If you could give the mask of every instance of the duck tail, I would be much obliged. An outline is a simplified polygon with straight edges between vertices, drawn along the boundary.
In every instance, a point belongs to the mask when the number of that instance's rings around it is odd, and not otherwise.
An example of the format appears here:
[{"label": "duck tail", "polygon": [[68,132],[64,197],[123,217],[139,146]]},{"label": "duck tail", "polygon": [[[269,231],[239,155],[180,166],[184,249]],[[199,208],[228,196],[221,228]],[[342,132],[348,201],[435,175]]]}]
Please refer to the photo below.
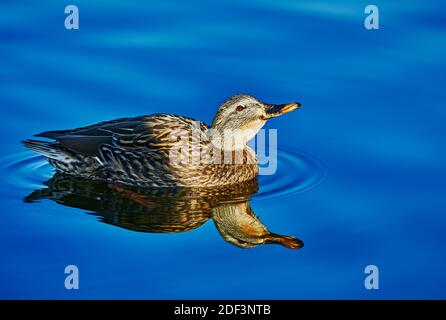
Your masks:
[{"label": "duck tail", "polygon": [[22,144],[26,147],[48,158],[57,160],[61,160],[61,158],[65,156],[64,155],[63,150],[62,151],[58,144],[59,143],[36,140],[27,139],[22,141]]}]

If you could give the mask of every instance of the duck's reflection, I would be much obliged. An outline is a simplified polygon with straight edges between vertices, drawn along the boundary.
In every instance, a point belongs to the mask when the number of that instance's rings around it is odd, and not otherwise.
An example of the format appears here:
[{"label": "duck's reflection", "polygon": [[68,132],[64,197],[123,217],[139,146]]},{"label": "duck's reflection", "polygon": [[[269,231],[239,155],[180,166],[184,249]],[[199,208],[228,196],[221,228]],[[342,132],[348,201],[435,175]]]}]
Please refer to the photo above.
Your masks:
[{"label": "duck's reflection", "polygon": [[78,178],[67,175],[57,173],[44,184],[48,187],[33,192],[25,198],[25,202],[33,202],[44,199],[49,199],[65,206],[80,208],[100,217],[103,222],[131,230],[152,233],[174,233],[192,230],[204,224],[207,220],[212,219],[218,231],[225,241],[243,248],[250,248],[263,244],[280,244],[288,248],[297,249],[303,247],[303,242],[296,238],[272,233],[265,227],[252,210],[247,200],[258,191],[257,178],[245,183],[217,188],[168,188],[144,189]]}]

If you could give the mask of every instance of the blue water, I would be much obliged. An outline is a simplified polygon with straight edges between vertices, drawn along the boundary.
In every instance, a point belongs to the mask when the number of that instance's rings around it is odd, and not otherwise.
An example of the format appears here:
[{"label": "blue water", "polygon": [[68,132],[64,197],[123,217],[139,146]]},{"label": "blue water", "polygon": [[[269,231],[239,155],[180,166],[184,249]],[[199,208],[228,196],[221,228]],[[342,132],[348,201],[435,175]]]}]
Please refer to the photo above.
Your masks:
[{"label": "blue water", "polygon": [[[1,108],[0,191],[0,298],[62,299],[91,298],[176,298],[289,299],[328,298],[343,299],[446,298],[446,125],[446,33],[445,4],[437,1],[373,1],[380,9],[380,30],[366,30],[363,25],[365,1],[346,1],[89,1],[75,0],[80,12],[80,30],[64,30],[64,1],[26,1],[20,0],[0,3],[0,104]],[[271,121],[266,127],[278,129],[279,159],[277,174],[259,178],[260,190],[249,202],[253,210],[271,231],[302,238],[306,247],[293,251],[278,245],[267,245],[242,250],[222,240],[211,221],[190,232],[170,234],[136,232],[102,222],[97,216],[47,200],[25,204],[23,198],[43,185],[54,173],[43,159],[24,149],[18,141],[45,130],[78,127],[108,119],[160,112],[177,113],[210,122],[220,101],[240,91],[270,102],[300,101],[303,108]],[[64,289],[64,268],[71,263],[80,267],[80,290]],[[379,290],[364,289],[364,267],[373,264],[379,268]]]}]

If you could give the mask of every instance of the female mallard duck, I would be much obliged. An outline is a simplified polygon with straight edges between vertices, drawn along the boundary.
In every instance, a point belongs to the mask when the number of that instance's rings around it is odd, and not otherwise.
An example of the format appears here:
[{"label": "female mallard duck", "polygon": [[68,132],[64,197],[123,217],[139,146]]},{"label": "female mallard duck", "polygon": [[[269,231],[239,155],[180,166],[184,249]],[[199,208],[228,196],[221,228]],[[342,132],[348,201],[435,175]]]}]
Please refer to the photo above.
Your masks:
[{"label": "female mallard duck", "polygon": [[263,103],[250,95],[235,95],[221,105],[210,128],[202,122],[185,117],[169,114],[157,114],[113,120],[71,130],[51,131],[41,133],[35,136],[53,139],[53,142],[34,140],[23,140],[24,145],[46,157],[51,165],[61,172],[90,179],[147,187],[210,186],[217,186],[242,182],[256,177],[258,172],[257,160],[254,151],[245,144],[253,138],[267,120],[298,108],[301,104],[295,103],[276,105]]}]

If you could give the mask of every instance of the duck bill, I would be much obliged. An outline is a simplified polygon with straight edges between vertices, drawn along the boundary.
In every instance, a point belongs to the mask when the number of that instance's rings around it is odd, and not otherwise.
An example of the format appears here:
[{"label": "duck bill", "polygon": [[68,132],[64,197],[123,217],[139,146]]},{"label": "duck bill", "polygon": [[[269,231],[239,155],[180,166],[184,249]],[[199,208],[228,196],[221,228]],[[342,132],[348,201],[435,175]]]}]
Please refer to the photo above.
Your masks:
[{"label": "duck bill", "polygon": [[265,240],[265,244],[280,244],[285,247],[292,249],[299,249],[303,247],[304,245],[303,241],[294,237],[289,236],[285,236],[274,233],[270,233],[266,236]]},{"label": "duck bill", "polygon": [[288,103],[286,104],[264,104],[265,115],[264,115],[263,119],[265,120],[273,118],[292,111],[297,109],[302,105],[299,103]]}]

